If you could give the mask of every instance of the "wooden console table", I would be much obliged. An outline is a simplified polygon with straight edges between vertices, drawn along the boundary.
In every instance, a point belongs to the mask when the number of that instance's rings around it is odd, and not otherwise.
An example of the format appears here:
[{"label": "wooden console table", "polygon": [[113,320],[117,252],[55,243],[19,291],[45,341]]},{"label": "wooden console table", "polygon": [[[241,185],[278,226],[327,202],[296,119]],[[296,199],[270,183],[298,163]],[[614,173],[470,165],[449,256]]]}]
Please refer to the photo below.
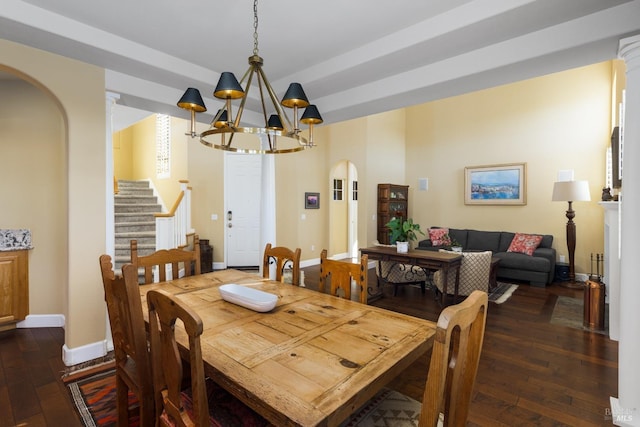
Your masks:
[{"label": "wooden console table", "polygon": [[[447,293],[448,275],[450,270],[455,270],[456,277],[453,298],[453,302],[457,301],[459,284],[459,272],[462,259],[462,255],[435,251],[411,250],[406,253],[399,253],[396,248],[382,247],[377,246],[375,247],[360,248],[361,254],[366,254],[370,260],[383,261],[414,265],[430,271],[442,271],[444,282],[444,288],[441,297],[441,305],[447,306]],[[382,296],[382,291],[378,284],[378,288],[374,293],[369,288],[370,298],[374,298]]]}]

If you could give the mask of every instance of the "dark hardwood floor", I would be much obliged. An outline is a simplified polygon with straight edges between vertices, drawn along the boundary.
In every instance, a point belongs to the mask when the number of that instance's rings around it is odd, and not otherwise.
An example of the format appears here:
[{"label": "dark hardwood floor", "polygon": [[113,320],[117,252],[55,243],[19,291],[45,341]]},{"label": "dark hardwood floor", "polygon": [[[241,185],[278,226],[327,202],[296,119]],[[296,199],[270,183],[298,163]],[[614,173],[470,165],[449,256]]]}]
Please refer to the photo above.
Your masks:
[{"label": "dark hardwood floor", "polygon": [[[617,369],[618,345],[605,335],[552,324],[550,320],[558,295],[582,297],[582,292],[553,285],[546,288],[534,288],[523,284],[506,303],[499,305],[490,302],[484,345],[468,426],[598,426],[613,425],[607,415],[609,396],[617,396]],[[65,341],[62,328],[40,328],[0,332],[0,427],[18,425],[41,426],[82,426],[74,410],[67,390],[61,379],[65,369],[61,359],[61,348]],[[423,296],[418,287],[402,287],[394,298],[390,289],[385,289],[385,297],[371,304],[436,321],[441,309],[430,291]],[[389,386],[421,400],[429,362],[428,356],[412,365]],[[305,282],[308,288],[316,288],[319,267],[305,268]],[[369,282],[375,284],[375,270],[369,270]]]}]

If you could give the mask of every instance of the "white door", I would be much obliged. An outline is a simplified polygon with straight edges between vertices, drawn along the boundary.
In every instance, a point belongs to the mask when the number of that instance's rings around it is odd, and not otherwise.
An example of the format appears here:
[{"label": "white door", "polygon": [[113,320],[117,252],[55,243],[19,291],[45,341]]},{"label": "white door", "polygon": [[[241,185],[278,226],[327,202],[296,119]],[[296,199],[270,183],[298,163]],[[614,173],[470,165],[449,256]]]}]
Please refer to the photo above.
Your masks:
[{"label": "white door", "polygon": [[225,197],[226,263],[228,267],[242,267],[259,266],[261,257],[260,238],[262,155],[237,154],[227,153],[225,157]]}]

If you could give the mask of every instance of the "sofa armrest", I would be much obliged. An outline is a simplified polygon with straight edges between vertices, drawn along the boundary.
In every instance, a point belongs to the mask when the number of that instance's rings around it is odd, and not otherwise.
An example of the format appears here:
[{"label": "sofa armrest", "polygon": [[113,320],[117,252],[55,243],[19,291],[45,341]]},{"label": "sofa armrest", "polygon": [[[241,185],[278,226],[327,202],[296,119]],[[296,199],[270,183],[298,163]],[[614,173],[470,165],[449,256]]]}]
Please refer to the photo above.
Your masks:
[{"label": "sofa armrest", "polygon": [[444,246],[433,246],[432,242],[430,239],[426,239],[419,242],[415,249],[420,250],[434,251],[438,251],[440,249],[444,248]]},{"label": "sofa armrest", "polygon": [[417,248],[424,247],[432,247],[433,245],[431,240],[430,239],[427,239],[419,241]]},{"label": "sofa armrest", "polygon": [[556,251],[554,248],[541,248],[539,247],[534,251],[533,256],[538,257],[542,257],[549,260],[551,268],[550,269],[548,278],[546,283],[552,283],[555,275]]}]

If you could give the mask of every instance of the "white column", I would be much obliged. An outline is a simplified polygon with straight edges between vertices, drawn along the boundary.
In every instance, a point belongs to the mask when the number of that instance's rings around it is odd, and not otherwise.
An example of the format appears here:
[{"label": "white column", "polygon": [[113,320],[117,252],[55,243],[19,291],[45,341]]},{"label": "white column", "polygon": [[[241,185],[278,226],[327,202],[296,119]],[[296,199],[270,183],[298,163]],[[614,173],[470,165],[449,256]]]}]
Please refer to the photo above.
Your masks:
[{"label": "white column", "polygon": [[620,227],[621,229],[620,298],[619,370],[618,375],[619,385],[617,402],[612,398],[612,414],[614,424],[626,426],[640,426],[640,370],[638,366],[638,356],[640,352],[640,311],[638,307],[640,300],[640,287],[638,283],[639,270],[637,257],[640,252],[640,184],[640,120],[636,120],[640,115],[640,35],[620,40],[618,56],[626,62],[626,99],[624,125],[623,154],[623,166]]},{"label": "white column", "polygon": [[115,245],[114,190],[114,175],[113,152],[113,108],[120,96],[116,93],[106,92],[106,151],[105,155],[106,167],[106,208],[106,244],[105,253],[111,255],[112,259],[115,259]]},{"label": "white column", "polygon": [[[105,193],[106,199],[106,225],[105,230],[106,234],[105,245],[105,253],[110,255],[115,266],[115,239],[114,196],[114,189],[113,142],[113,108],[120,96],[116,93],[106,92],[105,100],[106,104],[106,151],[105,155],[106,167],[106,189]],[[114,346],[107,312],[106,323],[106,350],[109,351],[113,350]]]},{"label": "white column", "polygon": [[598,202],[605,209],[604,240],[604,263],[603,261],[604,273],[603,282],[606,287],[606,297],[609,304],[609,336],[611,340],[619,341],[620,316],[620,263],[619,238],[620,234],[619,225],[619,202],[609,201],[611,202]]}]

